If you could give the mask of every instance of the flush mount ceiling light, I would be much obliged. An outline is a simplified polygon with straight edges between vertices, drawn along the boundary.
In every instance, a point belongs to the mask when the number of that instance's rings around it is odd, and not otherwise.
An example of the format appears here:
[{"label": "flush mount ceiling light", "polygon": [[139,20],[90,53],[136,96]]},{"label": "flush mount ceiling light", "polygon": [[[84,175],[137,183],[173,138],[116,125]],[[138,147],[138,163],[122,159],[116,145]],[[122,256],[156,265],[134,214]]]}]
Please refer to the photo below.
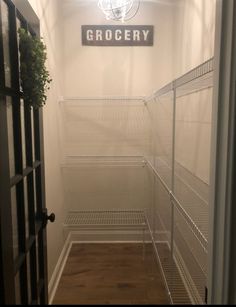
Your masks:
[{"label": "flush mount ceiling light", "polygon": [[128,20],[132,18],[137,14],[140,4],[140,0],[99,0],[98,3],[99,8],[102,10],[108,20],[122,21],[123,22]]}]

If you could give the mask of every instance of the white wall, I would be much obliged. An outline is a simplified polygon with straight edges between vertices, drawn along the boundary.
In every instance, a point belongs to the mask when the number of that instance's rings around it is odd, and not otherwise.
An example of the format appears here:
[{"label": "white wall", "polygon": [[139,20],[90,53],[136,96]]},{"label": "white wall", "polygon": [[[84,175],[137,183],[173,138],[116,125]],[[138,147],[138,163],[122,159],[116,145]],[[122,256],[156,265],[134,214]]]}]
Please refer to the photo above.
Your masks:
[{"label": "white wall", "polygon": [[[173,51],[171,55],[173,72],[173,78],[168,80],[168,83],[213,57],[214,53],[215,6],[216,0],[179,0],[173,11]],[[208,88],[203,91],[199,91],[196,93],[188,94],[186,89],[186,96],[177,99],[176,104],[176,134],[175,147],[176,162],[183,167],[194,176],[198,178],[205,183],[209,183],[210,150],[212,97],[212,89]],[[173,104],[165,103],[173,99],[170,97],[166,97],[157,102],[150,104],[151,114],[153,123],[154,139],[152,146],[153,156],[166,160],[165,156],[170,156],[171,152],[172,132],[170,127],[172,114]]]},{"label": "white wall", "polygon": [[154,47],[94,47],[81,45],[81,25],[92,24],[116,24],[117,22],[111,21],[107,21],[103,14],[97,6],[96,1],[84,1],[64,0],[62,2],[64,37],[64,74],[65,78],[64,82],[64,96],[68,97],[75,96],[144,96],[148,95],[155,89],[167,82],[172,76],[172,69],[171,60],[173,36],[172,36],[173,6],[169,5],[169,1],[156,2],[142,1],[138,14],[125,24],[132,24],[154,25],[155,31]]},{"label": "white wall", "polygon": [[214,45],[215,23],[215,12],[216,0],[179,0],[174,13],[174,26],[173,30],[174,44],[173,65],[174,69],[174,77],[177,78],[183,74],[204,62],[214,56]]},{"label": "white wall", "polygon": [[62,118],[62,122],[63,129],[62,133],[63,139],[63,150],[65,161],[70,157],[83,156],[143,156],[147,154],[149,142],[148,135],[150,127],[148,113],[143,101],[130,101],[123,98],[118,100],[96,101],[73,101],[61,103],[60,107]]},{"label": "white wall", "polygon": [[212,88],[206,89],[196,93],[177,99],[176,118],[176,160],[184,167],[189,170],[192,174],[201,179],[205,183],[209,184],[210,160],[211,130],[212,100]]},{"label": "white wall", "polygon": [[[183,207],[207,239],[208,233],[207,223],[208,215],[209,185],[210,169],[211,124],[212,106],[212,77],[205,77],[204,80],[186,85],[181,89],[177,89],[175,129],[175,167],[174,192]],[[173,35],[174,39],[174,51],[172,55],[173,62],[173,69],[175,78],[179,77],[214,56],[214,37],[216,0],[180,0],[174,11]],[[171,189],[171,184],[173,125],[172,119],[173,109],[173,97],[166,95],[162,97],[152,101],[148,105],[152,125],[151,160],[158,173]],[[204,83],[206,87],[200,90]]]},{"label": "white wall", "polygon": [[151,137],[150,148],[148,159],[171,190],[172,163],[172,159],[173,125],[173,94],[171,93],[170,95],[166,95],[157,99],[153,100],[148,103],[148,109],[151,123],[150,136]]},{"label": "white wall", "polygon": [[64,179],[64,183],[66,191],[66,201],[68,210],[117,210],[148,209],[150,206],[150,192],[148,172],[146,168],[140,163],[125,163],[121,158],[120,163],[113,161],[109,164],[96,162],[94,165],[87,163],[74,167],[63,168]]},{"label": "white wall", "polygon": [[[206,90],[177,99],[176,149],[176,160],[195,176],[199,178],[208,185],[209,181],[211,124],[212,96],[212,89],[206,89]],[[174,31],[174,45],[176,51],[174,55],[174,74],[176,78],[206,61],[214,56],[215,13],[216,4],[216,0],[180,0],[178,9],[175,11],[174,20],[175,24]]]},{"label": "white wall", "polygon": [[[172,56],[173,40],[172,26],[173,18],[173,5],[170,5],[170,1],[142,1],[138,14],[126,24],[154,25],[154,47],[95,47],[81,46],[81,25],[98,24],[120,24],[119,22],[107,21],[103,14],[97,6],[96,1],[82,1],[66,0],[61,3],[63,15],[64,67],[64,79],[63,96],[68,98],[60,103],[61,115],[64,161],[70,164],[74,162],[75,167],[63,168],[63,174],[66,192],[66,202],[69,208],[74,210],[95,209],[127,209],[148,208],[150,204],[150,179],[147,175],[147,170],[141,166],[132,166],[132,161],[138,156],[147,156],[149,147],[149,115],[147,109],[142,101],[131,101],[124,99],[114,101],[110,99],[105,101],[93,100],[68,100],[72,97],[122,97],[145,96],[150,94],[173,78]],[[113,166],[96,164],[92,165],[76,166],[76,161],[82,156],[105,156],[106,164],[109,159],[113,159]],[[131,164],[125,160],[127,156],[131,158]]]},{"label": "white wall", "polygon": [[64,219],[64,194],[60,164],[60,152],[58,128],[58,101],[61,95],[61,57],[60,53],[62,41],[60,39],[60,18],[57,0],[30,0],[31,5],[40,19],[41,33],[43,40],[47,47],[47,53],[48,57],[47,64],[51,76],[53,80],[50,91],[48,93],[48,99],[46,105],[43,110],[44,122],[44,139],[45,159],[46,193],[46,203],[49,213],[54,212],[56,215],[56,220],[54,224],[49,223],[47,228],[48,240],[48,258],[49,280],[51,276],[61,251],[64,242],[62,228],[62,222]]},{"label": "white wall", "polygon": [[120,22],[108,21],[98,7],[96,1],[82,1],[66,0],[61,2],[63,37],[63,72],[64,79],[63,96],[67,98],[61,105],[61,122],[63,127],[61,134],[63,146],[62,151],[65,157],[80,155],[132,155],[147,155],[149,141],[149,121],[147,111],[140,102],[140,105],[123,100],[115,102],[109,101],[102,102],[94,101],[68,101],[72,97],[145,96],[149,95],[154,91],[173,79],[173,30],[174,10],[179,1],[142,1],[137,15],[126,24],[132,24],[154,25],[154,47],[100,47],[82,46],[81,39],[81,25],[92,24],[118,24]]}]

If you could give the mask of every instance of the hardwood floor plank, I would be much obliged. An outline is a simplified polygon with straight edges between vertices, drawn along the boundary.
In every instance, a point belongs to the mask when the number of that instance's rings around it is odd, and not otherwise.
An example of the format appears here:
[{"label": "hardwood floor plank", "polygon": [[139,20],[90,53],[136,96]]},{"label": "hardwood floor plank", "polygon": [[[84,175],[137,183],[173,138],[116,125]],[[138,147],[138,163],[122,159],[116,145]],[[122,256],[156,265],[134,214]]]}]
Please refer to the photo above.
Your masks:
[{"label": "hardwood floor plank", "polygon": [[74,244],[72,248],[58,287],[53,304],[102,305],[118,304],[122,305],[169,304],[169,299],[163,281],[160,270],[155,261],[152,246],[147,245],[145,257],[143,259],[143,248],[142,244]]}]

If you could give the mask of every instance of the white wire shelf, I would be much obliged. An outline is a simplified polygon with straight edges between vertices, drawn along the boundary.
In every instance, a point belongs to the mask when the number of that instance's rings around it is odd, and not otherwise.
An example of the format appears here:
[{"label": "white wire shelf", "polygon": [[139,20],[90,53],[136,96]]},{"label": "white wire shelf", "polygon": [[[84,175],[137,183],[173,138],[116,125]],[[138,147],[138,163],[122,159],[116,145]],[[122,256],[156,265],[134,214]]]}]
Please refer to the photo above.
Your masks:
[{"label": "white wire shelf", "polygon": [[144,210],[102,210],[92,211],[94,210],[82,211],[69,211],[67,215],[64,223],[64,227],[70,228],[87,229],[120,229],[118,230],[127,229],[133,229],[137,230],[138,229],[143,230],[147,229],[147,221],[146,216]]},{"label": "white wire shelf", "polygon": [[80,96],[76,97],[71,96],[69,97],[62,97],[61,100],[62,102],[71,101],[95,101],[99,100],[106,101],[113,101],[122,100],[135,101],[139,100],[144,101],[145,97],[146,96],[89,96],[91,97],[87,96],[81,97]]},{"label": "white wire shelf", "polygon": [[68,156],[65,160],[61,165],[62,168],[70,168],[88,166],[109,166],[126,167],[130,166],[131,167],[135,167],[135,166],[139,167],[143,167],[146,165],[146,161],[143,156]]},{"label": "white wire shelf", "polygon": [[202,90],[206,88],[213,87],[214,60],[214,58],[212,58],[198,66],[175,80],[166,85],[145,99],[146,103],[154,100],[157,98],[170,93],[173,93],[174,90],[176,90],[176,96],[179,97],[196,92]]},{"label": "white wire shelf", "polygon": [[[158,179],[161,184],[165,189],[170,198],[174,205],[179,211],[182,215],[186,221],[196,237],[197,238],[204,249],[207,250],[208,243],[207,238],[208,222],[207,207],[204,208],[197,206],[197,208],[195,203],[191,203],[189,204],[178,200],[162,178],[158,173],[153,166],[150,161],[147,161],[147,165],[153,172]],[[197,205],[199,204],[200,200],[200,198],[199,197]],[[180,179],[181,181],[181,178],[177,178]],[[194,191],[191,192],[195,193]],[[199,210],[202,209],[202,211]],[[193,214],[194,218],[192,216]]]},{"label": "white wire shelf", "polygon": [[120,96],[108,97],[104,96],[100,96],[96,97],[64,97],[59,100],[60,105],[65,105],[70,107],[91,107],[98,106],[107,107],[111,106],[112,107],[117,106],[121,107],[130,106],[128,107],[137,106],[144,106],[145,101],[145,97],[143,96],[131,97]]}]

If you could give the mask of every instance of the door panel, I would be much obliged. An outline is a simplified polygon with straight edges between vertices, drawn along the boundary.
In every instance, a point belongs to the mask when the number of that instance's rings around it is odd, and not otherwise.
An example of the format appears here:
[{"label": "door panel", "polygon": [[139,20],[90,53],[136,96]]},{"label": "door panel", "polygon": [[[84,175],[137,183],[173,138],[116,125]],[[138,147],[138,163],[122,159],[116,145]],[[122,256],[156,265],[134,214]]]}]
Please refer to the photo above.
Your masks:
[{"label": "door panel", "polygon": [[7,4],[3,1],[2,0],[1,6],[1,10],[2,28],[3,48],[4,62],[5,82],[5,86],[7,87],[11,87],[11,66],[10,57],[11,59],[10,52],[10,10]]},{"label": "door panel", "polygon": [[45,207],[45,182],[44,175],[43,142],[42,110],[34,109],[27,106],[23,99],[23,93],[20,85],[19,44],[17,30],[20,26],[28,30],[31,35],[35,35],[30,25],[18,11],[10,0],[0,0],[0,202],[0,285],[0,304],[44,304],[48,302],[46,231],[47,217],[47,211]]}]

